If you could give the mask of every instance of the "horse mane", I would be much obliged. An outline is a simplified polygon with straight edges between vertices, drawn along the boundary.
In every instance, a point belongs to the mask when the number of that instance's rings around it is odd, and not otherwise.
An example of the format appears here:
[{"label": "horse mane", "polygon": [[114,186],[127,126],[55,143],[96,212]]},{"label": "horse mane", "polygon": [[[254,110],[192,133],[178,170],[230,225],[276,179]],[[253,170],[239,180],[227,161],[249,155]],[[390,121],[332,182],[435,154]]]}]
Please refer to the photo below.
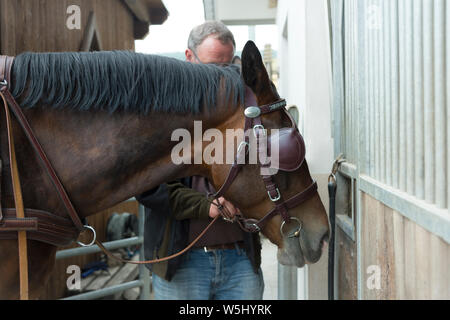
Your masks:
[{"label": "horse mane", "polygon": [[200,113],[204,107],[211,109],[215,107],[220,88],[224,86],[226,99],[232,99],[234,105],[242,104],[244,97],[244,89],[240,76],[239,69],[235,66],[201,65],[161,56],[136,53],[127,51],[103,52],[24,53],[17,56],[13,64],[12,75],[14,80],[12,93],[23,108],[33,108],[39,104],[56,108],[70,108],[76,110],[106,110],[112,113],[117,111],[134,112],[146,114],[152,111],[170,113]]}]

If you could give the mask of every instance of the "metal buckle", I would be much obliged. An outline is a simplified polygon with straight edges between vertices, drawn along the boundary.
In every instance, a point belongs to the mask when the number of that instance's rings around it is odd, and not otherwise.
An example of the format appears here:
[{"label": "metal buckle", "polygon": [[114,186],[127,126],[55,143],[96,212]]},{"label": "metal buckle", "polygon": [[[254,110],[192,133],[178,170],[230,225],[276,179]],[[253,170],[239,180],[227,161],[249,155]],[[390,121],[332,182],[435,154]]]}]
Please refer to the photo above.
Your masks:
[{"label": "metal buckle", "polygon": [[228,217],[222,216],[222,218],[225,222],[230,223],[234,223],[235,220],[227,218]]},{"label": "metal buckle", "polygon": [[256,129],[261,129],[263,133],[263,136],[267,136],[266,130],[264,126],[262,125],[255,125],[253,128],[253,133],[255,138],[258,138],[258,135]]},{"label": "metal buckle", "polygon": [[89,244],[85,244],[79,241],[76,243],[82,247],[89,247],[93,245],[96,241],[96,232],[94,228],[88,225],[85,225],[84,228],[91,231],[93,235],[93,239],[92,240]]},{"label": "metal buckle", "polygon": [[[297,222],[299,226],[295,232],[292,234],[286,236],[289,238],[297,238],[300,236],[300,232],[302,229],[302,225],[301,221],[297,218],[293,217],[290,217],[290,220],[293,220]],[[283,221],[280,228],[280,232],[283,237],[285,235],[283,231],[283,227],[285,226],[286,222],[287,221]]]},{"label": "metal buckle", "polygon": [[254,228],[254,231],[252,230],[249,231],[256,232],[260,232],[261,230],[259,226],[255,223],[247,223],[246,226],[246,228]]},{"label": "metal buckle", "polygon": [[270,193],[270,191],[267,192],[269,197],[272,202],[275,202],[280,200],[281,199],[281,195],[279,190],[280,189],[276,188],[277,196],[274,198],[273,199]]}]

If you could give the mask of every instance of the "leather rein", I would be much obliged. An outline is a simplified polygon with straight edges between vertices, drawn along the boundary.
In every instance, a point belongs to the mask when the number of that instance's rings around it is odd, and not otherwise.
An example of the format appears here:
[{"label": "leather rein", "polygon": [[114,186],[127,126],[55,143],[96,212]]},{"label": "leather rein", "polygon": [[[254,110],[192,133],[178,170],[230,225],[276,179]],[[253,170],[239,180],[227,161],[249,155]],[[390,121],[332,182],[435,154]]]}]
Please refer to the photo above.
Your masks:
[{"label": "leather rein", "polygon": [[[132,261],[119,258],[106,249],[100,241],[96,239],[95,231],[92,227],[83,224],[63,186],[26,118],[17,102],[10,92],[11,70],[14,58],[6,56],[0,56],[0,94],[4,107],[6,117],[11,176],[14,193],[15,208],[2,209],[0,204],[0,239],[19,239],[20,299],[28,299],[28,278],[27,239],[34,240],[57,246],[67,245],[77,239],[80,233],[88,229],[94,234],[94,240],[89,244],[77,243],[82,246],[92,246],[95,242],[105,254],[114,259],[122,262],[136,264],[150,264],[168,260],[187,252],[201,238],[219,217],[218,215],[189,246],[180,252],[171,256],[159,259],[144,261]],[[40,210],[24,208],[15,154],[10,113],[10,109],[15,116],[52,183],[71,220]],[[249,232],[259,232],[266,222],[278,213],[284,219],[279,231],[284,235],[283,229],[284,225],[293,221],[298,222],[298,227],[295,233],[288,237],[298,237],[302,226],[301,220],[289,216],[288,211],[309,199],[317,193],[317,183],[313,182],[307,189],[285,201],[271,175],[261,175],[269,197],[276,206],[260,220],[248,219],[238,216],[236,220],[243,230]],[[258,108],[256,98],[249,88],[246,88],[246,112],[250,108],[256,108],[257,115],[246,113],[244,131],[252,129],[258,142],[267,135],[261,121],[261,115],[277,111],[283,111],[292,119],[285,109],[286,103],[284,99]],[[247,152],[248,142],[248,136],[245,141],[240,146],[235,160],[223,185],[216,194],[212,195],[211,202],[218,206],[225,218],[229,215],[220,204],[218,199],[225,194],[244,165],[237,159]]]}]

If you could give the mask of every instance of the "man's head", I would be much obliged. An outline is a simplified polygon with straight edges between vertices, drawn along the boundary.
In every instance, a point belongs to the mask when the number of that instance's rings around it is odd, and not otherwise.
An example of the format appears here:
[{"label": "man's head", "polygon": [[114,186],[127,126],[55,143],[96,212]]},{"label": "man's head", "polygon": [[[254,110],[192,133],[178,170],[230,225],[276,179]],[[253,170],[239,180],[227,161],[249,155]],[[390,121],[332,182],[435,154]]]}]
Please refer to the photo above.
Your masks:
[{"label": "man's head", "polygon": [[196,27],[191,31],[188,42],[188,48],[185,53],[187,61],[194,63],[231,63],[235,52],[235,42],[233,34],[230,31],[222,22],[216,21],[208,21],[201,25]]}]

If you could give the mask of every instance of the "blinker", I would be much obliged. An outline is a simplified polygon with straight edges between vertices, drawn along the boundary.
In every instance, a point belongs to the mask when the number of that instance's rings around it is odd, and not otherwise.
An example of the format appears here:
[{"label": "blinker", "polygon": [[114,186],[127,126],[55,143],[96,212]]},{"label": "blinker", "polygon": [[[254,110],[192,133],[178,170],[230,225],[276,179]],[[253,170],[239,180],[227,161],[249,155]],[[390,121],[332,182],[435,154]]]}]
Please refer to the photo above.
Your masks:
[{"label": "blinker", "polygon": [[244,113],[247,118],[256,118],[260,116],[261,114],[261,109],[259,107],[251,106],[245,109]]}]

